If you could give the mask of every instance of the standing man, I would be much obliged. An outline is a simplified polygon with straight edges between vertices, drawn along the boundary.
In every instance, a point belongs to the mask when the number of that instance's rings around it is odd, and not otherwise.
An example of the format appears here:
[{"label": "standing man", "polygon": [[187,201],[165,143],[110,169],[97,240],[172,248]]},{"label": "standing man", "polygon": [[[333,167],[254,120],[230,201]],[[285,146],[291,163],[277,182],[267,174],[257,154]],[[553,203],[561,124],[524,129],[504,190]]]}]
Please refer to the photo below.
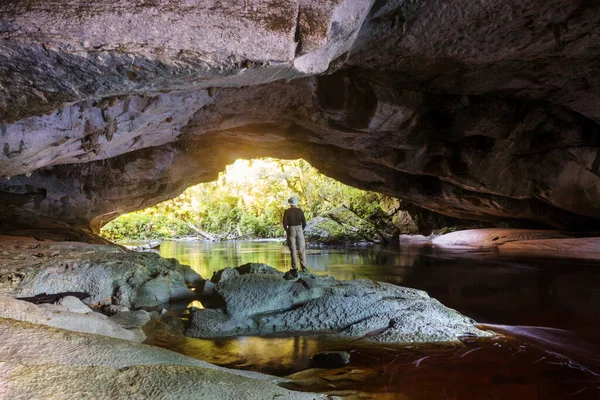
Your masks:
[{"label": "standing man", "polygon": [[291,207],[285,210],[283,218],[283,225],[287,235],[287,241],[291,254],[293,271],[297,276],[298,268],[298,257],[300,260],[301,272],[307,272],[305,249],[305,240],[303,232],[306,225],[306,220],[303,211],[298,207],[298,200],[295,196],[287,200]]}]

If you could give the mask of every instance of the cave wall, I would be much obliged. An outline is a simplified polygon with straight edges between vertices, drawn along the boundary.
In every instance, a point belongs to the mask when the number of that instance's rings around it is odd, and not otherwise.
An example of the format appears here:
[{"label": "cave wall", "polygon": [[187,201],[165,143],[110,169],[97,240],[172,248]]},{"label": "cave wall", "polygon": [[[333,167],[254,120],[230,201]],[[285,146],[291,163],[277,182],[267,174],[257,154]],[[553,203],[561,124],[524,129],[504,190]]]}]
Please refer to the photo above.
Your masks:
[{"label": "cave wall", "polygon": [[225,166],[239,158],[262,157],[303,158],[328,175],[352,185],[393,195],[423,208],[456,218],[495,222],[510,221],[575,230],[600,230],[600,33],[600,6],[590,1],[427,2],[423,1],[230,1],[225,8],[222,2],[55,2],[6,2],[0,5],[0,121],[0,230],[37,226],[99,229],[103,224],[122,213],[138,210],[177,195],[190,185],[214,179]]}]

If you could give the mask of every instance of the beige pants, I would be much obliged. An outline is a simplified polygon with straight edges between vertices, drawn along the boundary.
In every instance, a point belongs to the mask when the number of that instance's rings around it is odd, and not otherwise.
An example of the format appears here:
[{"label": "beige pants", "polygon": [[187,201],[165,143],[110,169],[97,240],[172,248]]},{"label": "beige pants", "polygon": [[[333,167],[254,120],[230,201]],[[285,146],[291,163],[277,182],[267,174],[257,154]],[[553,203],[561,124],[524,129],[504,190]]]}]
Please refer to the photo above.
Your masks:
[{"label": "beige pants", "polygon": [[290,226],[287,233],[288,236],[287,241],[291,254],[292,262],[292,269],[298,269],[298,257],[300,260],[300,264],[303,268],[306,266],[305,249],[305,240],[303,232],[302,226]]}]

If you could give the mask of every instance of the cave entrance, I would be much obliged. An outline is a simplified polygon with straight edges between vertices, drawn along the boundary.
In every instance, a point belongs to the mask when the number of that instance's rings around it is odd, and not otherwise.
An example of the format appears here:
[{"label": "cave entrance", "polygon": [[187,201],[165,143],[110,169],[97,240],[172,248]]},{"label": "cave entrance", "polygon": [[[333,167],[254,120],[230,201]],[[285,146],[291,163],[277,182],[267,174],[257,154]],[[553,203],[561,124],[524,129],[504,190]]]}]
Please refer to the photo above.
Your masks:
[{"label": "cave entrance", "polygon": [[[339,234],[344,235],[359,225],[365,228],[361,234],[374,236],[365,238],[368,242],[387,235],[384,241],[391,240],[397,233],[391,218],[398,208],[397,200],[377,193],[365,191],[346,185],[324,175],[303,159],[287,160],[268,158],[250,159],[241,159],[226,167],[216,180],[190,187],[177,197],[146,209],[122,215],[104,226],[101,231],[101,235],[111,240],[119,241],[165,239],[192,236],[207,240],[235,240],[285,237],[281,221],[289,197],[296,196],[309,221],[320,218]],[[378,231],[383,225],[386,229],[384,236]],[[336,239],[339,243],[349,238],[343,237]]]}]

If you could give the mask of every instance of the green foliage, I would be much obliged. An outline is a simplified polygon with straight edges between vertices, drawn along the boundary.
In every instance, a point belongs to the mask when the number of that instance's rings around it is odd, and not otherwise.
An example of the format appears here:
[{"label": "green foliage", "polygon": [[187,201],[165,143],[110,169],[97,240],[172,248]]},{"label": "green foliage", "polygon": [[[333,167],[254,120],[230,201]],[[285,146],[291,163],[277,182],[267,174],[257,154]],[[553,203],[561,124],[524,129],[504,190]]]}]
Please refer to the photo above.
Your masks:
[{"label": "green foliage", "polygon": [[308,220],[342,205],[362,218],[375,221],[385,215],[381,208],[382,195],[353,188],[323,175],[303,160],[288,161],[269,159],[239,160],[227,168],[216,181],[198,185],[187,189],[181,196],[144,210],[122,216],[107,224],[100,233],[111,240],[168,238],[196,234],[197,230],[222,238],[253,237],[267,238],[285,236],[281,222],[288,198],[296,195],[299,199]]},{"label": "green foliage", "polygon": [[102,228],[101,235],[111,240],[144,239],[152,239],[172,237],[178,237],[193,234],[192,229],[187,226],[183,221],[168,215],[156,214],[144,210],[124,215],[110,222]]}]

